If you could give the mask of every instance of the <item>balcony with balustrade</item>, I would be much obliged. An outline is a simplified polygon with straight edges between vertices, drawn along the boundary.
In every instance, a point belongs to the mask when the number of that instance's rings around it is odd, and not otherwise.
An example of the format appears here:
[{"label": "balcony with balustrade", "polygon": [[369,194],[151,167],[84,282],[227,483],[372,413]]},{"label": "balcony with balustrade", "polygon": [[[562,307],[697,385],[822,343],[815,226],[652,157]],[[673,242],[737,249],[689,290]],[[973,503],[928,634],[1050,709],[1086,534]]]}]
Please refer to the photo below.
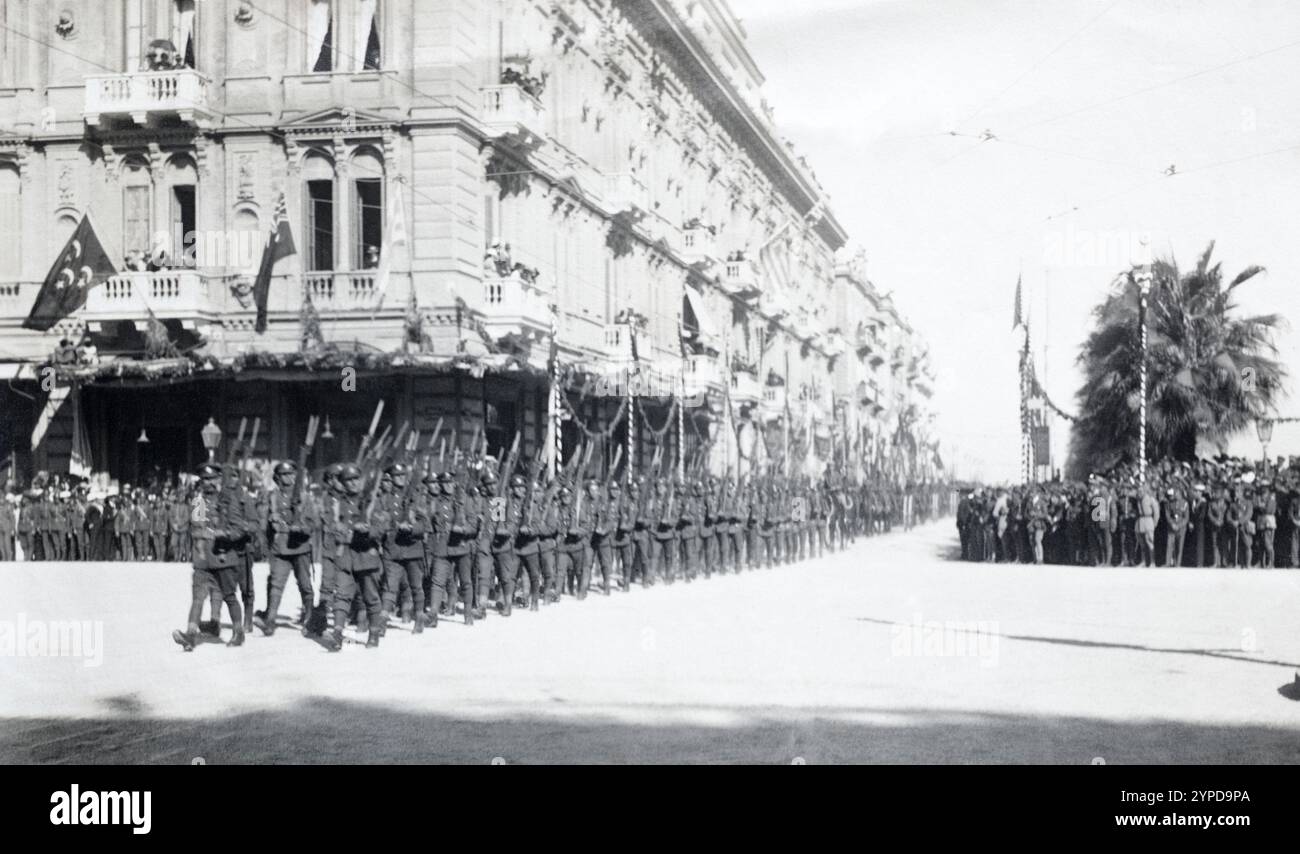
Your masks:
[{"label": "balcony with balustrade", "polygon": [[721,361],[716,355],[702,354],[694,354],[686,357],[683,367],[684,371],[684,387],[687,395],[695,395],[702,394],[710,390],[721,390],[723,383],[723,373]]},{"label": "balcony with balustrade", "polygon": [[211,324],[221,316],[223,309],[221,290],[205,276],[193,270],[165,270],[154,272],[134,272],[113,277],[88,291],[85,305],[79,312],[89,331],[100,332],[105,323],[143,324],[151,311],[160,320],[177,320],[184,329],[194,330]]},{"label": "balcony with balustrade", "polygon": [[723,269],[723,274],[720,281],[723,290],[732,295],[744,298],[752,298],[760,293],[758,272],[754,264],[746,259],[726,260]]},{"label": "balcony with balustrade", "polygon": [[769,420],[781,417],[785,414],[786,406],[786,390],[784,386],[767,384],[762,388],[762,400],[760,406],[760,410],[764,418]]},{"label": "balcony with balustrade", "polygon": [[210,80],[190,67],[165,70],[132,72],[121,74],[87,76],[85,80],[85,95],[83,116],[90,127],[98,126],[107,119],[129,118],[139,126],[151,126],[166,118],[176,118],[183,122],[202,128],[209,126],[217,111],[209,105]]},{"label": "balcony with balustrade", "polygon": [[549,334],[552,321],[549,293],[537,287],[516,272],[506,277],[489,276],[483,279],[477,300],[466,300],[470,307],[481,314],[485,329],[495,338],[523,329]]},{"label": "balcony with balustrade", "polygon": [[703,267],[707,267],[716,263],[718,259],[715,233],[705,226],[692,225],[681,230],[680,255],[686,263]]},{"label": "balcony with balustrade", "polygon": [[540,144],[544,137],[545,125],[545,110],[540,100],[530,94],[517,84],[507,83],[482,88],[482,121],[489,135],[494,138],[512,137],[532,145]]}]

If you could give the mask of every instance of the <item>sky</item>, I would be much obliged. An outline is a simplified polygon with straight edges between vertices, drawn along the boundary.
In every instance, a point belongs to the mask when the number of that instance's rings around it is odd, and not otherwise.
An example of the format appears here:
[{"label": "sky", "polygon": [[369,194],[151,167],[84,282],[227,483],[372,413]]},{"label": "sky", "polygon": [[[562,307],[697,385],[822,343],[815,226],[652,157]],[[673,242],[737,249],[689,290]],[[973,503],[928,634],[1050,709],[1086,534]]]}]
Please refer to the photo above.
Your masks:
[{"label": "sky", "polygon": [[[1011,328],[1016,280],[1022,276],[1039,373],[1053,402],[1073,413],[1081,375],[1075,362],[1097,306],[1117,274],[1148,252],[1190,268],[1212,240],[1227,277],[1254,263],[1267,270],[1238,292],[1243,312],[1279,312],[1292,321],[1277,338],[1279,356],[1294,375],[1279,415],[1300,416],[1300,158],[1300,4],[1290,0],[729,0],[748,35],[779,128],[810,161],[841,223],[867,254],[869,275],[927,338],[938,377],[934,402],[946,459],[962,477],[1015,481],[1020,467],[1016,342]],[[1269,454],[1300,454],[1300,423],[1276,428]],[[1056,419],[1052,445],[1056,465],[1064,466],[1069,423]],[[1261,450],[1253,430],[1234,441],[1229,451],[1257,457]]]}]

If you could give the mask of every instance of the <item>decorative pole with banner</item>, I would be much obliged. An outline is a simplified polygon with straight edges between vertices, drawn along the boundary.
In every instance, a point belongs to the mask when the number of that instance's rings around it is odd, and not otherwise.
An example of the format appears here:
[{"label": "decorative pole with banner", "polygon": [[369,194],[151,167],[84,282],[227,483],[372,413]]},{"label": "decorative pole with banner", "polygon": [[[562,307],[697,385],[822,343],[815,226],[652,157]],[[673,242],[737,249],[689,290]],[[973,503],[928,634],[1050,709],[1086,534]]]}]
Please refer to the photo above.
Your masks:
[{"label": "decorative pole with banner", "polygon": [[1139,430],[1138,447],[1139,482],[1144,484],[1146,480],[1147,393],[1148,377],[1148,350],[1147,305],[1152,283],[1152,276],[1150,268],[1142,268],[1137,275],[1137,283],[1139,287],[1139,296],[1140,372]]},{"label": "decorative pole with banner", "polygon": [[548,432],[551,440],[548,448],[544,449],[547,461],[548,480],[553,481],[556,475],[557,464],[562,452],[562,439],[559,421],[560,398],[558,360],[558,305],[555,293],[556,285],[553,279],[552,284],[552,297],[550,305],[550,333],[548,367],[549,385],[547,419],[548,417]]}]

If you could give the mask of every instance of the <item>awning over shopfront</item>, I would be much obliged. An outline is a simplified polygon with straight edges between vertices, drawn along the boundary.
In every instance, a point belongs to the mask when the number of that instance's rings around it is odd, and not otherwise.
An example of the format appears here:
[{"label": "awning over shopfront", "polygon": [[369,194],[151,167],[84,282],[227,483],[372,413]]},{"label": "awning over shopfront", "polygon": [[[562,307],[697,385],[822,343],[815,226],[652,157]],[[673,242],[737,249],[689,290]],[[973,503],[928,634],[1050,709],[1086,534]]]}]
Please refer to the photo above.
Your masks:
[{"label": "awning over shopfront", "polygon": [[716,348],[722,340],[719,329],[709,312],[703,296],[689,287],[684,290],[685,300],[685,315],[683,319],[688,329],[694,329],[699,335],[701,343]]}]

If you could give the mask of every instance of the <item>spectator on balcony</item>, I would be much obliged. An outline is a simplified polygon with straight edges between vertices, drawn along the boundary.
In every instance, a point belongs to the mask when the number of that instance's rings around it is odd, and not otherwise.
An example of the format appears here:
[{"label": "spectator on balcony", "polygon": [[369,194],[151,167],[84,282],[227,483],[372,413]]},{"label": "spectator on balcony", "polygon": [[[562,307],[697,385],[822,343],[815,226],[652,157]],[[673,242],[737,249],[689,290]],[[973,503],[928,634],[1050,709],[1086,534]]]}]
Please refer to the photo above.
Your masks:
[{"label": "spectator on balcony", "polygon": [[513,271],[508,243],[503,246],[500,240],[494,240],[485,254],[484,261],[484,270],[489,274],[504,278],[510,276]]},{"label": "spectator on balcony", "polygon": [[150,43],[145,55],[144,61],[145,69],[151,71],[170,70],[182,67],[181,57],[175,46],[169,39],[154,39]]},{"label": "spectator on balcony", "polygon": [[512,274],[517,274],[524,284],[532,287],[536,287],[538,278],[540,274],[536,268],[530,268],[519,262],[515,262],[511,271]]},{"label": "spectator on balcony", "polygon": [[374,269],[378,267],[380,262],[380,252],[378,247],[373,245],[367,245],[364,252],[363,269]]},{"label": "spectator on balcony", "polygon": [[133,249],[128,252],[125,258],[125,266],[128,271],[143,272],[148,271],[148,265],[145,258],[144,253],[137,249]]},{"label": "spectator on balcony", "polygon": [[170,269],[172,265],[166,251],[162,249],[159,249],[150,255],[145,268],[150,272],[156,272]]}]

